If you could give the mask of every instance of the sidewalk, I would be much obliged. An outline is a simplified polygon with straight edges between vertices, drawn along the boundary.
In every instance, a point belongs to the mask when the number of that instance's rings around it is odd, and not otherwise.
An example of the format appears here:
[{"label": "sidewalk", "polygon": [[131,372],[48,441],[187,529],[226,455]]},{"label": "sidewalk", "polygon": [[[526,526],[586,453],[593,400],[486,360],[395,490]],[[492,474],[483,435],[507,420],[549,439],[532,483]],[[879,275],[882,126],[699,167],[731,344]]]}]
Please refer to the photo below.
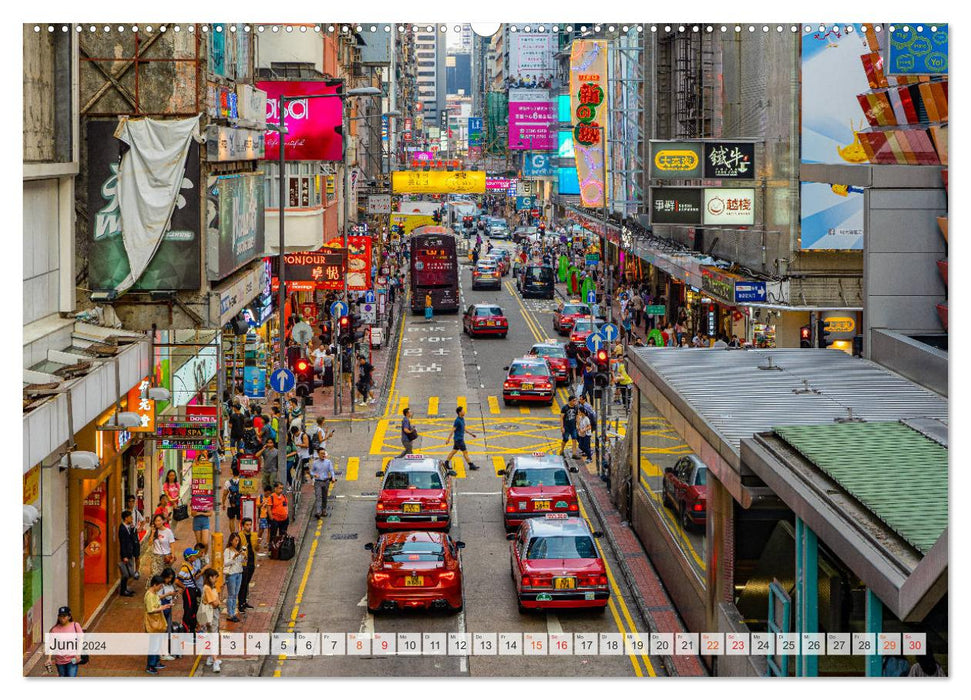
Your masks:
[{"label": "sidewalk", "polygon": [[[298,555],[288,561],[272,560],[268,557],[256,557],[256,568],[249,590],[249,603],[254,606],[237,624],[227,622],[224,615],[220,622],[220,631],[241,633],[273,631],[295,566],[311,514],[314,499],[313,484],[305,484],[301,491],[297,515],[292,520],[287,532],[295,537]],[[120,597],[116,589],[93,624],[84,631],[92,633],[143,633],[144,594],[151,575],[151,558],[143,541],[140,562],[140,580],[128,582],[135,595],[131,597]],[[145,677],[145,656],[111,656],[91,655],[89,663],[80,668],[79,675],[96,677],[135,676]],[[162,661],[166,668],[159,672],[159,677],[184,677],[192,675],[214,675],[204,662],[205,658],[192,655],[171,661]],[[173,531],[177,539],[172,548],[177,557],[176,569],[181,560],[181,551],[195,543],[190,518],[173,524]],[[223,660],[221,675],[248,675],[233,671],[241,666],[250,664],[255,657],[229,657]],[[47,677],[42,658],[26,675],[30,677]],[[228,520],[222,511],[220,530],[225,544],[229,534]],[[231,476],[230,460],[223,460],[220,484]],[[173,620],[179,621],[183,615],[180,596],[173,610]],[[227,593],[224,586],[219,595],[224,602]]]}]

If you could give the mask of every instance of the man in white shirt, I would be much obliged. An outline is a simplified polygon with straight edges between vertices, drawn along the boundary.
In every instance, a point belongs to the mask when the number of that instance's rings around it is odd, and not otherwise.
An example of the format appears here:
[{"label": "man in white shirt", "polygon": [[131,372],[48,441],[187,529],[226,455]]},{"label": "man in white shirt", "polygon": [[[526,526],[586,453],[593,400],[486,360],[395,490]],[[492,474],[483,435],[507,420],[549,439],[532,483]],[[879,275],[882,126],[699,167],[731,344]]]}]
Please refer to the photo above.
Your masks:
[{"label": "man in white shirt", "polygon": [[336,476],[333,463],[328,457],[325,449],[321,447],[317,450],[317,455],[311,463],[310,472],[314,483],[315,499],[315,516],[318,520],[326,516],[329,491],[332,482],[336,482]]}]

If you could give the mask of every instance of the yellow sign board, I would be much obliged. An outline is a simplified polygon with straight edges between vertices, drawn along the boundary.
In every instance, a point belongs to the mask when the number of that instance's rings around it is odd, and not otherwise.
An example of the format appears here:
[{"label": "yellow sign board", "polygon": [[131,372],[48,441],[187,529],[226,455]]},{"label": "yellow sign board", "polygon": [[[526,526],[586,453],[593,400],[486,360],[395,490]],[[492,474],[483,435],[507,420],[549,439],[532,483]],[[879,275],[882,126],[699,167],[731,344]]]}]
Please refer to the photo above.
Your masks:
[{"label": "yellow sign board", "polygon": [[411,193],[434,194],[450,193],[463,194],[484,194],[486,190],[486,171],[394,171],[392,175],[392,191],[396,193]]},{"label": "yellow sign board", "polygon": [[855,320],[851,317],[829,317],[824,320],[824,331],[831,333],[851,333],[855,331]]},{"label": "yellow sign board", "polygon": [[36,465],[23,475],[23,505],[31,505],[39,498],[40,486],[40,466]]},{"label": "yellow sign board", "polygon": [[699,161],[698,154],[693,151],[687,150],[660,150],[655,154],[654,159],[655,166],[660,170],[665,171],[693,171],[698,167]]}]

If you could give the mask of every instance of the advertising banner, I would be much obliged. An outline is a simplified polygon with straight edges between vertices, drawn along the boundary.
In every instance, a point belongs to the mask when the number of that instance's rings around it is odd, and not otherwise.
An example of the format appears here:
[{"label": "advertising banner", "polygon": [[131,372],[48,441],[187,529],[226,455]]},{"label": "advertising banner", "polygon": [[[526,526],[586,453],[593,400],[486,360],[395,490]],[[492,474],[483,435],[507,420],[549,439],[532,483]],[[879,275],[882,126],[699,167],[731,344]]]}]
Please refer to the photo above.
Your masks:
[{"label": "advertising banner", "polygon": [[510,150],[551,150],[555,148],[555,109],[548,90],[536,89],[509,89],[508,146]]},{"label": "advertising banner", "polygon": [[517,211],[522,210],[529,210],[533,209],[536,203],[536,198],[532,196],[516,196],[516,205],[515,207]]},{"label": "advertising banner", "polygon": [[263,256],[265,246],[264,177],[262,172],[257,172],[211,178],[208,189],[207,254],[208,279],[219,281],[259,256]]},{"label": "advertising banner", "polygon": [[[343,155],[342,140],[339,128],[342,124],[342,99],[336,96],[341,88],[341,81],[275,81],[257,83],[257,88],[266,92],[266,123],[271,124],[280,124],[278,96],[320,95],[335,95],[335,97],[318,97],[288,102],[286,106],[286,125],[288,132],[286,136],[285,156],[287,160],[341,161]],[[279,160],[279,136],[277,132],[267,131],[265,137],[265,160]]]},{"label": "advertising banner", "polygon": [[252,398],[264,398],[266,391],[266,367],[244,366],[244,392],[247,397]]},{"label": "advertising banner", "polygon": [[108,535],[107,492],[106,482],[101,482],[83,501],[84,528],[83,543],[83,558],[84,584],[107,584]]},{"label": "advertising banner", "polygon": [[300,282],[313,283],[317,289],[330,290],[338,290],[343,289],[346,256],[343,248],[337,249],[324,248],[317,251],[296,253],[284,255],[284,263],[286,267],[286,278],[287,284]]},{"label": "advertising banner", "polygon": [[371,259],[372,239],[368,236],[348,236],[347,264],[348,268],[347,279],[348,289],[354,291],[365,291],[371,288],[371,276],[372,268]]},{"label": "advertising banner", "polygon": [[206,160],[210,162],[225,162],[243,160],[258,160],[263,158],[265,154],[264,135],[263,131],[240,128],[234,128],[212,124],[207,127],[206,134]]},{"label": "advertising banner", "polygon": [[606,196],[605,188],[606,178],[604,152],[605,142],[608,137],[606,92],[607,88],[607,42],[603,40],[577,40],[572,43],[570,66],[571,113],[574,127],[573,138],[581,201],[584,207],[600,207],[604,205]]},{"label": "advertising banner", "polygon": [[[141,382],[130,390],[127,395],[127,411],[137,413],[141,421],[140,426],[132,427],[128,428],[129,432],[154,432],[155,428],[155,402],[147,397],[147,390],[151,386],[150,377],[145,377]],[[146,397],[142,399],[143,393]]]},{"label": "advertising banner", "polygon": [[736,282],[743,280],[739,276],[729,273],[724,272],[717,268],[704,266],[701,271],[702,273],[702,290],[708,294],[733,305],[736,301],[734,295]]},{"label": "advertising banner", "polygon": [[550,33],[517,33],[509,35],[509,75],[506,88],[542,88],[549,89],[553,87],[554,73],[554,36]]},{"label": "advertising banner", "polygon": [[755,189],[704,188],[704,211],[702,223],[706,225],[753,225],[755,221]]},{"label": "advertising banner", "polygon": [[550,155],[543,153],[528,153],[525,158],[523,175],[526,177],[532,177],[539,178],[552,177],[556,175],[556,170],[554,166]]},{"label": "advertising banner", "polygon": [[804,32],[802,36],[802,91],[801,162],[806,163],[839,164],[860,164],[868,161],[856,133],[866,125],[856,96],[869,91],[869,84],[861,57],[871,52],[860,24],[852,24],[853,31],[848,34],[843,26],[830,26],[821,31]]},{"label": "advertising banner", "polygon": [[801,223],[800,248],[804,250],[862,250],[864,234],[864,195],[841,186],[824,183],[802,182],[800,189]]},{"label": "advertising banner", "polygon": [[367,212],[369,214],[391,214],[391,195],[371,195],[368,197]]},{"label": "advertising banner", "polygon": [[517,181],[514,179],[497,177],[495,178],[491,177],[486,179],[486,190],[508,190],[515,187]]},{"label": "advertising banner", "polygon": [[[117,121],[89,121],[87,125],[88,209],[88,286],[94,291],[115,290],[129,275],[130,267],[122,236],[121,213],[118,195],[118,171],[123,143],[114,137]],[[157,250],[143,273],[131,287],[132,291],[179,290],[198,290],[201,284],[200,211],[200,146],[192,140],[188,153],[181,191],[168,229],[164,234]]]},{"label": "advertising banner", "polygon": [[417,161],[423,163],[430,163],[436,161],[436,154],[432,151],[415,151],[411,153],[412,160]]},{"label": "advertising banner", "polygon": [[577,170],[575,167],[570,168],[557,168],[558,184],[558,193],[561,195],[579,195],[580,191]]},{"label": "advertising banner", "polygon": [[214,467],[212,462],[200,456],[193,463],[191,470],[190,508],[197,511],[208,511],[213,509],[215,504],[214,496],[215,492],[215,478]]},{"label": "advertising banner", "polygon": [[216,374],[217,356],[217,348],[215,344],[211,344],[199,349],[199,353],[193,356],[175,371],[172,377],[172,406],[186,406],[196,395],[203,391]]},{"label": "advertising banner", "polygon": [[156,435],[157,441],[156,446],[161,449],[198,450],[215,450],[218,444],[218,429],[216,421],[203,422],[183,420],[161,419],[157,421]]},{"label": "advertising banner", "polygon": [[467,194],[481,194],[485,192],[486,173],[482,171],[394,171],[392,175],[392,192],[397,193],[409,193],[442,194],[446,193]]},{"label": "advertising banner", "polygon": [[651,223],[656,224],[689,224],[700,225],[702,221],[702,190],[695,188],[660,187],[651,189]]},{"label": "advertising banner", "polygon": [[704,144],[704,179],[754,179],[755,173],[755,144],[750,142],[719,142]]},{"label": "advertising banner", "polygon": [[[925,23],[914,25],[895,25],[894,31],[888,33],[887,59],[885,71],[885,75],[948,75],[948,25],[944,24]],[[923,30],[917,32],[917,25]],[[936,27],[936,31],[932,31],[931,27]]]},{"label": "advertising banner", "polygon": [[703,144],[698,142],[650,141],[650,178],[655,179],[697,179],[702,177],[703,169]]}]

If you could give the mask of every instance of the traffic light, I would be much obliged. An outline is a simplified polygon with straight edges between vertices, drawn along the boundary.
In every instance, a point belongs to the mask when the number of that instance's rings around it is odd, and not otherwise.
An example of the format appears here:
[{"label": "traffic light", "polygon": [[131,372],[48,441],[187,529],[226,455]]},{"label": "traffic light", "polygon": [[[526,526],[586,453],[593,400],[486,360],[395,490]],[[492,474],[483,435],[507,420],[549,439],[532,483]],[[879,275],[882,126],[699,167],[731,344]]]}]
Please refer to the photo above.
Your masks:
[{"label": "traffic light", "polygon": [[817,339],[819,348],[827,348],[832,344],[833,340],[830,333],[827,329],[825,320],[819,319],[817,322]]},{"label": "traffic light", "polygon": [[350,342],[351,336],[351,322],[349,316],[346,315],[341,317],[338,322],[338,344],[344,344]]},{"label": "traffic light", "polygon": [[812,348],[811,337],[811,326],[807,325],[800,328],[800,348]]},{"label": "traffic light", "polygon": [[598,370],[594,378],[595,386],[604,387],[609,384],[609,356],[607,350],[600,348],[594,355],[594,362]]},{"label": "traffic light", "polygon": [[295,387],[297,396],[306,398],[305,405],[312,405],[312,400],[314,385],[314,370],[313,365],[307,358],[301,357],[294,362],[293,369],[296,380],[296,385]]},{"label": "traffic light", "polygon": [[433,212],[432,216],[433,220],[436,224],[440,224],[442,219],[441,211],[437,209]]}]

